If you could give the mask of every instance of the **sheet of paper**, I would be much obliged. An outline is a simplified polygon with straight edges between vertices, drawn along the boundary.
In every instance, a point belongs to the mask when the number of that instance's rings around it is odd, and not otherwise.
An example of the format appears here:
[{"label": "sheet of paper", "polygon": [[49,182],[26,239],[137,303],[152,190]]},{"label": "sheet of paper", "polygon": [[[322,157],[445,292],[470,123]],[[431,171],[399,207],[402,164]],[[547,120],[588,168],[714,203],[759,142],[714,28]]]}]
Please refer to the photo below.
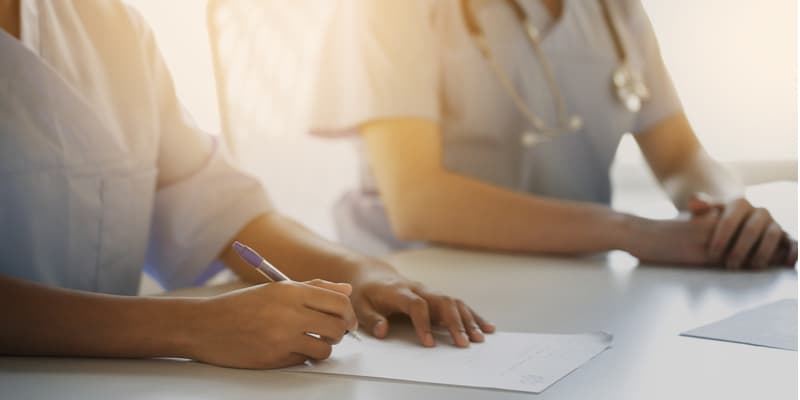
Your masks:
[{"label": "sheet of paper", "polygon": [[798,304],[797,299],[785,299],[738,313],[728,318],[682,333],[681,335],[709,339],[798,351]]},{"label": "sheet of paper", "polygon": [[330,358],[324,361],[290,368],[294,371],[358,376],[471,387],[500,389],[536,393],[541,392],[609,347],[613,336],[603,332],[569,335],[498,332],[487,336],[484,343],[473,344],[467,349],[457,348],[450,344],[442,334],[437,334],[437,348],[424,348],[419,345],[410,329],[388,338],[380,341],[362,333],[363,341],[359,342],[347,336],[336,346]]}]

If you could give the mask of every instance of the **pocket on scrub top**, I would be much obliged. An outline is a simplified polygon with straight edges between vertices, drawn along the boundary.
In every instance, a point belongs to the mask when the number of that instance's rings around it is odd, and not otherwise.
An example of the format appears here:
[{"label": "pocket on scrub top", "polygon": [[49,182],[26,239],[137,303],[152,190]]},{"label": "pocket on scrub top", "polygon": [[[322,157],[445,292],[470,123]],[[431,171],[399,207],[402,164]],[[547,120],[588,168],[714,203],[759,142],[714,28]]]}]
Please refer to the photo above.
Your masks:
[{"label": "pocket on scrub top", "polygon": [[55,168],[21,172],[0,172],[0,228],[0,268],[5,274],[50,285],[80,290],[94,291],[97,287],[98,250],[100,243],[100,230],[102,210],[102,202],[100,194],[101,180],[100,175]]},{"label": "pocket on scrub top", "polygon": [[14,173],[0,173],[0,184],[5,189],[0,192],[0,235],[0,270],[10,275],[50,285],[82,290],[121,294],[136,294],[146,253],[156,182],[156,169],[151,167],[114,172],[90,171],[71,169],[53,169]]}]

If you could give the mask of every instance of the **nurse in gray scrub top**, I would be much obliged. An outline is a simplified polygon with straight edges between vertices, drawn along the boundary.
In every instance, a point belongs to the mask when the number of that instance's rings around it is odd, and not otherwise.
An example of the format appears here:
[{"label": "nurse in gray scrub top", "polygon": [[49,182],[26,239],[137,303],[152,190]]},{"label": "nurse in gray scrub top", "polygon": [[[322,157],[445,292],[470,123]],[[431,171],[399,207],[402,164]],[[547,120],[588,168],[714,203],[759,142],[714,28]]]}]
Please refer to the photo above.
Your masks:
[{"label": "nurse in gray scrub top", "polygon": [[[763,209],[754,208],[743,196],[743,186],[702,148],[687,120],[660,53],[650,22],[639,0],[427,0],[389,1],[353,0],[339,5],[324,46],[316,90],[312,129],[329,134],[357,133],[362,175],[360,187],[345,194],[336,206],[335,217],[342,242],[372,254],[433,243],[494,250],[571,254],[621,249],[647,262],[722,266],[733,269],[795,264],[798,244]],[[611,210],[609,169],[623,133],[632,133],[656,177],[684,216],[671,220],[649,220]]]}]

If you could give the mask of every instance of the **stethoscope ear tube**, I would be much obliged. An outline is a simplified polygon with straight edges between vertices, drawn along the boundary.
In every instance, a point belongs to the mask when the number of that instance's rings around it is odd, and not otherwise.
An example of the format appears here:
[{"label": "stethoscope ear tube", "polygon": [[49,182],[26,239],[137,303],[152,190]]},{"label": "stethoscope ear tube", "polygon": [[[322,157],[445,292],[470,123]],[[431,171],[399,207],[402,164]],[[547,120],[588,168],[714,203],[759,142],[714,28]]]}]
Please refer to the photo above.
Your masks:
[{"label": "stethoscope ear tube", "polygon": [[[566,105],[550,64],[541,48],[539,31],[529,20],[525,11],[516,0],[506,0],[510,7],[522,25],[536,55],[539,60],[553,99],[558,116],[558,126],[554,128],[548,127],[541,118],[536,115],[525,102],[522,95],[517,91],[510,78],[495,59],[482,29],[472,9],[470,0],[460,0],[461,10],[465,27],[483,56],[490,65],[493,72],[503,88],[511,98],[518,111],[527,119],[533,132],[527,131],[522,134],[521,143],[525,146],[531,146],[544,140],[550,139],[559,135],[579,131],[583,126],[583,120],[578,116],[569,114],[566,109]],[[612,75],[611,82],[618,99],[627,110],[637,113],[641,108],[642,102],[649,98],[649,91],[641,77],[630,67],[626,52],[606,0],[599,0],[602,10],[603,17],[613,42],[619,65]]]}]

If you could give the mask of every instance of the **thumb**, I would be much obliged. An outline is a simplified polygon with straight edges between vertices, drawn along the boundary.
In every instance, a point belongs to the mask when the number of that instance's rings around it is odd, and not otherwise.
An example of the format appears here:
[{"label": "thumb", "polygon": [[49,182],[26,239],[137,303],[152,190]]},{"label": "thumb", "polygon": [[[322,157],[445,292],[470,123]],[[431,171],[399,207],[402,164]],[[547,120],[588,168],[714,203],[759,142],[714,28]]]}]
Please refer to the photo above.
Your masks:
[{"label": "thumb", "polygon": [[363,327],[377,338],[384,338],[388,333],[388,321],[385,316],[384,316],[373,308],[367,301],[365,301],[355,307],[358,320],[359,320],[359,325]]},{"label": "thumb", "polygon": [[321,288],[338,292],[348,296],[352,293],[352,286],[347,283],[336,283],[323,280],[319,279],[315,279],[310,281],[304,282],[309,285]]}]

